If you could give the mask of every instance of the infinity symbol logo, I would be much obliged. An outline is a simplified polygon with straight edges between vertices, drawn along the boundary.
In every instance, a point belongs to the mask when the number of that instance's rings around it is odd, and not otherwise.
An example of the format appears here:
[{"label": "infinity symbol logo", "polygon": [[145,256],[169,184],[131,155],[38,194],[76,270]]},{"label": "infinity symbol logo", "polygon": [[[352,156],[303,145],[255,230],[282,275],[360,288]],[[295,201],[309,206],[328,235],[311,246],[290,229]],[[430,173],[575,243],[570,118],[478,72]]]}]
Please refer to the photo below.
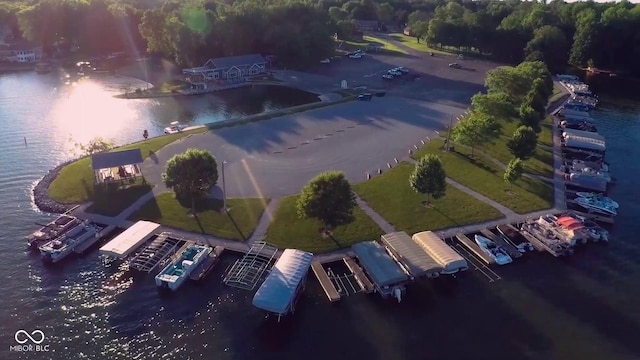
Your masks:
[{"label": "infinity symbol logo", "polygon": [[[22,330],[18,330],[15,334],[14,337],[17,343],[22,344],[26,343],[30,340],[35,344],[40,344],[44,341],[45,337],[45,334],[40,330],[38,329],[34,330],[30,335],[27,331],[20,329]],[[21,335],[23,336],[18,336]],[[39,341],[38,339],[39,336]]]}]

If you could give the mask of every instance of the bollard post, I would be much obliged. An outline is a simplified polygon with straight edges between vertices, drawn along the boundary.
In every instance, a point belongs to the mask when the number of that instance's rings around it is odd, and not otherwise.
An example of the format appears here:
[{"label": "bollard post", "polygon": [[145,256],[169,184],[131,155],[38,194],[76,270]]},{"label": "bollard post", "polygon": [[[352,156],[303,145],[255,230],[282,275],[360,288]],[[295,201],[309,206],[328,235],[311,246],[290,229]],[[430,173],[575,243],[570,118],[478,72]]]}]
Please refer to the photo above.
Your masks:
[{"label": "bollard post", "polygon": [[369,172],[366,172],[366,176],[367,180],[371,179],[371,176]]},{"label": "bollard post", "polygon": [[394,158],[395,163],[397,164],[398,163],[398,159],[396,158]]},{"label": "bollard post", "polygon": [[418,149],[417,145],[413,145],[414,149],[418,150],[416,149]]},{"label": "bollard post", "polygon": [[425,141],[424,140],[420,140],[422,145],[426,144],[425,143]]},{"label": "bollard post", "polygon": [[382,174],[382,169],[380,168],[379,167],[378,172],[379,175]]},{"label": "bollard post", "polygon": [[391,168],[391,164],[389,163],[387,163],[388,168],[390,169]]},{"label": "bollard post", "polygon": [[408,152],[411,156],[412,153],[412,151],[410,148]]}]

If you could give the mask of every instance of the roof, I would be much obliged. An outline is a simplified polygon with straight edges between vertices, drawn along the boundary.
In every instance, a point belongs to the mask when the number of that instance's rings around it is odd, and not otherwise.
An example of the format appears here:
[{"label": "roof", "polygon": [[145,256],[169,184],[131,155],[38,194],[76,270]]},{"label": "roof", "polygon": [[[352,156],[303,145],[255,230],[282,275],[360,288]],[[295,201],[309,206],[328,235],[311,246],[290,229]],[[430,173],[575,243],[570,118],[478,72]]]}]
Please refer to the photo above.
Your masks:
[{"label": "roof", "polygon": [[352,247],[361,264],[377,286],[382,287],[393,285],[408,280],[407,274],[403,272],[399,265],[389,256],[384,248],[379,244],[372,241],[354,244]]},{"label": "roof", "polygon": [[99,252],[102,254],[119,258],[124,258],[152,236],[155,230],[160,227],[160,224],[148,221],[139,221],[100,248]]},{"label": "roof", "polygon": [[205,67],[218,68],[230,68],[234,66],[247,65],[266,63],[266,61],[264,57],[258,54],[251,54],[249,55],[245,55],[228,57],[214,58],[210,59],[205,63]]},{"label": "roof", "polygon": [[453,273],[458,271],[467,269],[468,265],[465,259],[431,231],[425,231],[413,235],[411,238],[425,250],[444,268],[443,273]]},{"label": "roof", "polygon": [[92,161],[92,168],[96,170],[116,167],[124,165],[143,163],[143,160],[140,148],[136,148],[134,149],[119,151],[95,153],[91,155]]},{"label": "roof", "polygon": [[601,135],[596,132],[592,132],[579,130],[575,129],[564,129],[563,131],[565,135],[572,136],[588,138],[600,141],[605,142],[605,138]]},{"label": "roof", "polygon": [[580,136],[566,135],[565,138],[565,146],[569,147],[578,148],[597,151],[604,152],[606,151],[606,146],[605,142],[600,140]]},{"label": "roof", "polygon": [[421,247],[405,232],[395,232],[387,234],[381,236],[381,241],[391,249],[397,258],[409,271],[412,276],[417,277],[441,272],[444,268]]},{"label": "roof", "polygon": [[261,309],[278,314],[283,314],[287,313],[299,286],[305,277],[310,266],[314,254],[296,249],[286,249],[272,268],[269,274],[254,296],[253,301],[253,305]]}]

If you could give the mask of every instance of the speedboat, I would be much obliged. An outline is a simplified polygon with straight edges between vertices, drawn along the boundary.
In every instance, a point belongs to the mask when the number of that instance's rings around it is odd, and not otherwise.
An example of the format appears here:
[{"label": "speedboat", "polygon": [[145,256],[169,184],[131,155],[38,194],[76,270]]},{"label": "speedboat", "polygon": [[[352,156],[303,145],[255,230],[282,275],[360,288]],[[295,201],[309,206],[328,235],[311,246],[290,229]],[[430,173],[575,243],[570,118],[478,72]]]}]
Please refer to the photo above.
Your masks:
[{"label": "speedboat", "polygon": [[175,121],[170,123],[170,126],[169,126],[164,129],[164,133],[167,134],[174,134],[182,131],[184,127],[184,126],[179,123],[178,121]]},{"label": "speedboat", "polygon": [[590,167],[586,166],[573,166],[569,169],[571,174],[579,174],[587,176],[600,177],[608,183],[612,182],[612,178],[608,172],[604,171],[600,171]]},{"label": "speedboat", "polygon": [[578,241],[583,242],[582,235],[572,230],[569,230],[563,227],[558,224],[558,219],[556,216],[549,214],[541,216],[536,222],[545,229],[553,233],[561,240],[570,246],[575,246]]},{"label": "speedboat", "polygon": [[574,201],[579,205],[586,209],[590,212],[598,213],[606,215],[613,216],[617,215],[617,204],[610,199],[606,197],[577,197]]},{"label": "speedboat", "polygon": [[65,234],[39,247],[41,255],[43,261],[55,263],[60,261],[72,253],[75,248],[86,241],[93,237],[98,238],[101,236],[100,232],[101,228],[87,221],[85,221],[79,225],[78,225]]},{"label": "speedboat", "polygon": [[475,235],[475,241],[485,253],[495,260],[498,265],[502,265],[507,264],[512,262],[512,259],[504,249],[500,247],[491,240],[481,235]]},{"label": "speedboat", "polygon": [[576,192],[576,196],[580,197],[581,198],[587,198],[597,200],[601,200],[606,202],[616,209],[619,208],[619,204],[615,201],[610,198],[609,198],[597,193],[585,192]]}]

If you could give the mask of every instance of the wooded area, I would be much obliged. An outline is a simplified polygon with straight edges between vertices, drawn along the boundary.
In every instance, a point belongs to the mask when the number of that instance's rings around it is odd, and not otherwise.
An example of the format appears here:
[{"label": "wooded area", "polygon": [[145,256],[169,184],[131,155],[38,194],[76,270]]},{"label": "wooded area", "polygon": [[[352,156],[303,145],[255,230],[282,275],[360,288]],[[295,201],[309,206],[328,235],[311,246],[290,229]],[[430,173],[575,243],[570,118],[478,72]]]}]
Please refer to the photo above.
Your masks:
[{"label": "wooded area", "polygon": [[206,58],[254,53],[275,55],[287,65],[305,66],[331,54],[334,47],[333,35],[349,36],[354,30],[352,20],[377,20],[381,28],[403,30],[407,24],[412,34],[434,46],[445,46],[474,51],[497,60],[516,64],[524,60],[543,60],[552,71],[562,71],[567,63],[639,74],[640,70],[635,65],[640,55],[640,6],[624,1],[616,3],[581,2],[568,4],[561,1],[536,2],[482,0],[478,1],[408,0],[234,0],[43,0],[7,1],[0,1],[0,24],[8,24],[16,36],[41,43],[49,52],[54,48],[77,48],[82,54],[101,55],[116,51],[147,50],[186,66],[200,65]]}]

